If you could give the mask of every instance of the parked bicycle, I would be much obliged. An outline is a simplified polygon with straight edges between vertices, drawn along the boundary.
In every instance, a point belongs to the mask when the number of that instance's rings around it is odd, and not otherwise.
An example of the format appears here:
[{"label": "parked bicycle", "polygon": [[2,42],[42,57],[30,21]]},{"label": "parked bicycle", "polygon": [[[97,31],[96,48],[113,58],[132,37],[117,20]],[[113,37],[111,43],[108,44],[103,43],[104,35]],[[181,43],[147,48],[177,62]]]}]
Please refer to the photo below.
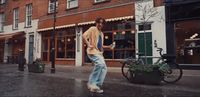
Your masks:
[{"label": "parked bicycle", "polygon": [[[175,55],[164,54],[162,53],[163,49],[161,48],[156,47],[158,52],[159,52],[160,56],[161,57],[147,57],[150,58],[158,58],[156,62],[151,65],[156,65],[165,64],[166,67],[166,64],[169,68],[168,67],[167,71],[163,72],[163,78],[162,80],[167,83],[174,83],[180,80],[182,76],[183,72],[182,73],[182,69],[173,59],[177,58],[176,57]],[[127,80],[131,81],[131,78],[135,77],[134,76],[134,72],[132,72],[130,68],[132,64],[137,65],[145,65],[144,61],[142,60],[146,57],[140,55],[143,55],[141,54],[137,54],[138,56],[138,58],[127,58],[124,62],[120,62],[122,63],[122,67],[121,68],[122,74]]]}]

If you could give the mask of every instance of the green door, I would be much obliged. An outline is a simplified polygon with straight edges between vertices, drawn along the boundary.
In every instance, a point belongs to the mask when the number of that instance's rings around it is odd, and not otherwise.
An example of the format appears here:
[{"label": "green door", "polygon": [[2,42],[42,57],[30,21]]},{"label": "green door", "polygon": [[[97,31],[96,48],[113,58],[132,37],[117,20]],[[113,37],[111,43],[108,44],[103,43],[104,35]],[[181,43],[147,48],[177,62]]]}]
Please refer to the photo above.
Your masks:
[{"label": "green door", "polygon": [[[146,35],[146,56],[152,56],[152,33],[151,32],[148,32],[144,33],[138,33],[138,43],[139,41],[138,45],[139,53],[143,53],[141,54],[145,55],[145,40],[144,35]],[[147,62],[148,64],[152,64],[152,58],[147,58]],[[145,63],[145,60],[144,61]]]}]

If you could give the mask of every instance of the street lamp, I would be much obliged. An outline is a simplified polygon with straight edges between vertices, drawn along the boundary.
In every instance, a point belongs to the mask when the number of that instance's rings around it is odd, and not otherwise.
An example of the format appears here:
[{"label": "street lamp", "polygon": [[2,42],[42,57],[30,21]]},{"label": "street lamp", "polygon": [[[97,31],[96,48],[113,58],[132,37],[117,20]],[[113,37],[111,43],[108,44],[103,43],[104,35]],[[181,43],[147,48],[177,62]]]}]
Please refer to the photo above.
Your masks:
[{"label": "street lamp", "polygon": [[53,31],[51,33],[51,73],[55,73],[55,36],[56,30],[55,30],[56,16],[56,1],[58,0],[54,0],[54,10],[53,17],[54,21],[53,22]]}]

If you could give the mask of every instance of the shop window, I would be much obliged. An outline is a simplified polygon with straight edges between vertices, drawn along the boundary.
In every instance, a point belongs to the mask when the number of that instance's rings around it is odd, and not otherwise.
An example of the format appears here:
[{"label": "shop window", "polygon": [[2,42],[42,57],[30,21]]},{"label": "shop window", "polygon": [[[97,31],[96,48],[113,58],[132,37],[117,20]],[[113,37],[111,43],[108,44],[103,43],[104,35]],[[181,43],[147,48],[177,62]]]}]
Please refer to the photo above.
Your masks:
[{"label": "shop window", "polygon": [[48,61],[48,39],[43,39],[42,44],[42,57],[43,61]]},{"label": "shop window", "polygon": [[65,38],[63,37],[58,37],[57,42],[57,58],[64,58],[65,56]]},{"label": "shop window", "polygon": [[108,32],[104,32],[104,45],[108,45],[112,44],[113,40],[114,41],[116,42],[116,46],[114,50],[106,49],[104,49],[104,57],[107,59],[122,59],[130,57],[134,57],[135,55],[135,49],[134,51],[135,45],[135,35],[134,31],[132,31],[128,30],[128,31]]},{"label": "shop window", "polygon": [[[113,35],[112,32],[104,32],[104,45],[108,45],[112,44],[113,39]],[[112,50],[108,49],[104,49],[104,57],[107,59],[112,59],[113,57]]]},{"label": "shop window", "polygon": [[65,41],[66,49],[66,58],[75,58],[75,35],[68,35],[66,38],[66,43]]},{"label": "shop window", "polygon": [[133,31],[121,31],[117,32],[114,32],[114,41],[116,42],[116,46],[114,50],[114,58],[117,59],[122,59],[130,57],[134,57],[135,56],[134,52],[136,51],[134,51],[135,45],[135,35]]},{"label": "shop window", "polygon": [[75,43],[76,45],[75,40],[75,30],[73,29],[67,29],[66,31],[62,31],[58,33],[57,42],[57,58],[75,58]]}]

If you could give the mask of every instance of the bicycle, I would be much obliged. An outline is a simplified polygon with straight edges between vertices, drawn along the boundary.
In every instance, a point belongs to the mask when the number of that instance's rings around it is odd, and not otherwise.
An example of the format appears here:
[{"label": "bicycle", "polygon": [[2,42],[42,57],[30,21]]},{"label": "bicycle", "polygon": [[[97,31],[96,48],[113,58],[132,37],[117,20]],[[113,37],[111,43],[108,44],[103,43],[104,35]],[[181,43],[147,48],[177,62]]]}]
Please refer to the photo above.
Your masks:
[{"label": "bicycle", "polygon": [[142,54],[140,53],[135,54],[139,56],[140,57],[136,58],[130,57],[125,59],[125,61],[121,61],[120,63],[122,64],[121,71],[123,76],[129,81],[130,81],[131,73],[132,75],[130,68],[130,64],[134,64],[132,63],[140,65],[138,64],[144,64],[144,63],[141,57]]},{"label": "bicycle", "polygon": [[[160,56],[161,57],[147,57],[150,58],[158,58],[158,60],[154,63],[151,65],[166,64],[164,65],[169,67],[168,68],[164,73],[163,71],[163,77],[162,81],[166,82],[167,83],[174,83],[180,80],[182,76],[183,72],[182,73],[182,68],[175,62],[172,60],[176,58],[176,56],[175,55],[163,54],[162,53],[163,49],[161,48],[156,47],[158,52],[159,52]],[[145,65],[142,59],[146,57],[142,57],[141,54],[137,54],[139,57],[135,59],[133,58],[129,58],[124,61],[125,62],[120,62],[122,63],[121,72],[122,70],[122,75],[129,81],[131,81],[131,78],[135,77],[134,76],[134,72],[131,71],[130,68],[132,64],[137,65]]]}]

